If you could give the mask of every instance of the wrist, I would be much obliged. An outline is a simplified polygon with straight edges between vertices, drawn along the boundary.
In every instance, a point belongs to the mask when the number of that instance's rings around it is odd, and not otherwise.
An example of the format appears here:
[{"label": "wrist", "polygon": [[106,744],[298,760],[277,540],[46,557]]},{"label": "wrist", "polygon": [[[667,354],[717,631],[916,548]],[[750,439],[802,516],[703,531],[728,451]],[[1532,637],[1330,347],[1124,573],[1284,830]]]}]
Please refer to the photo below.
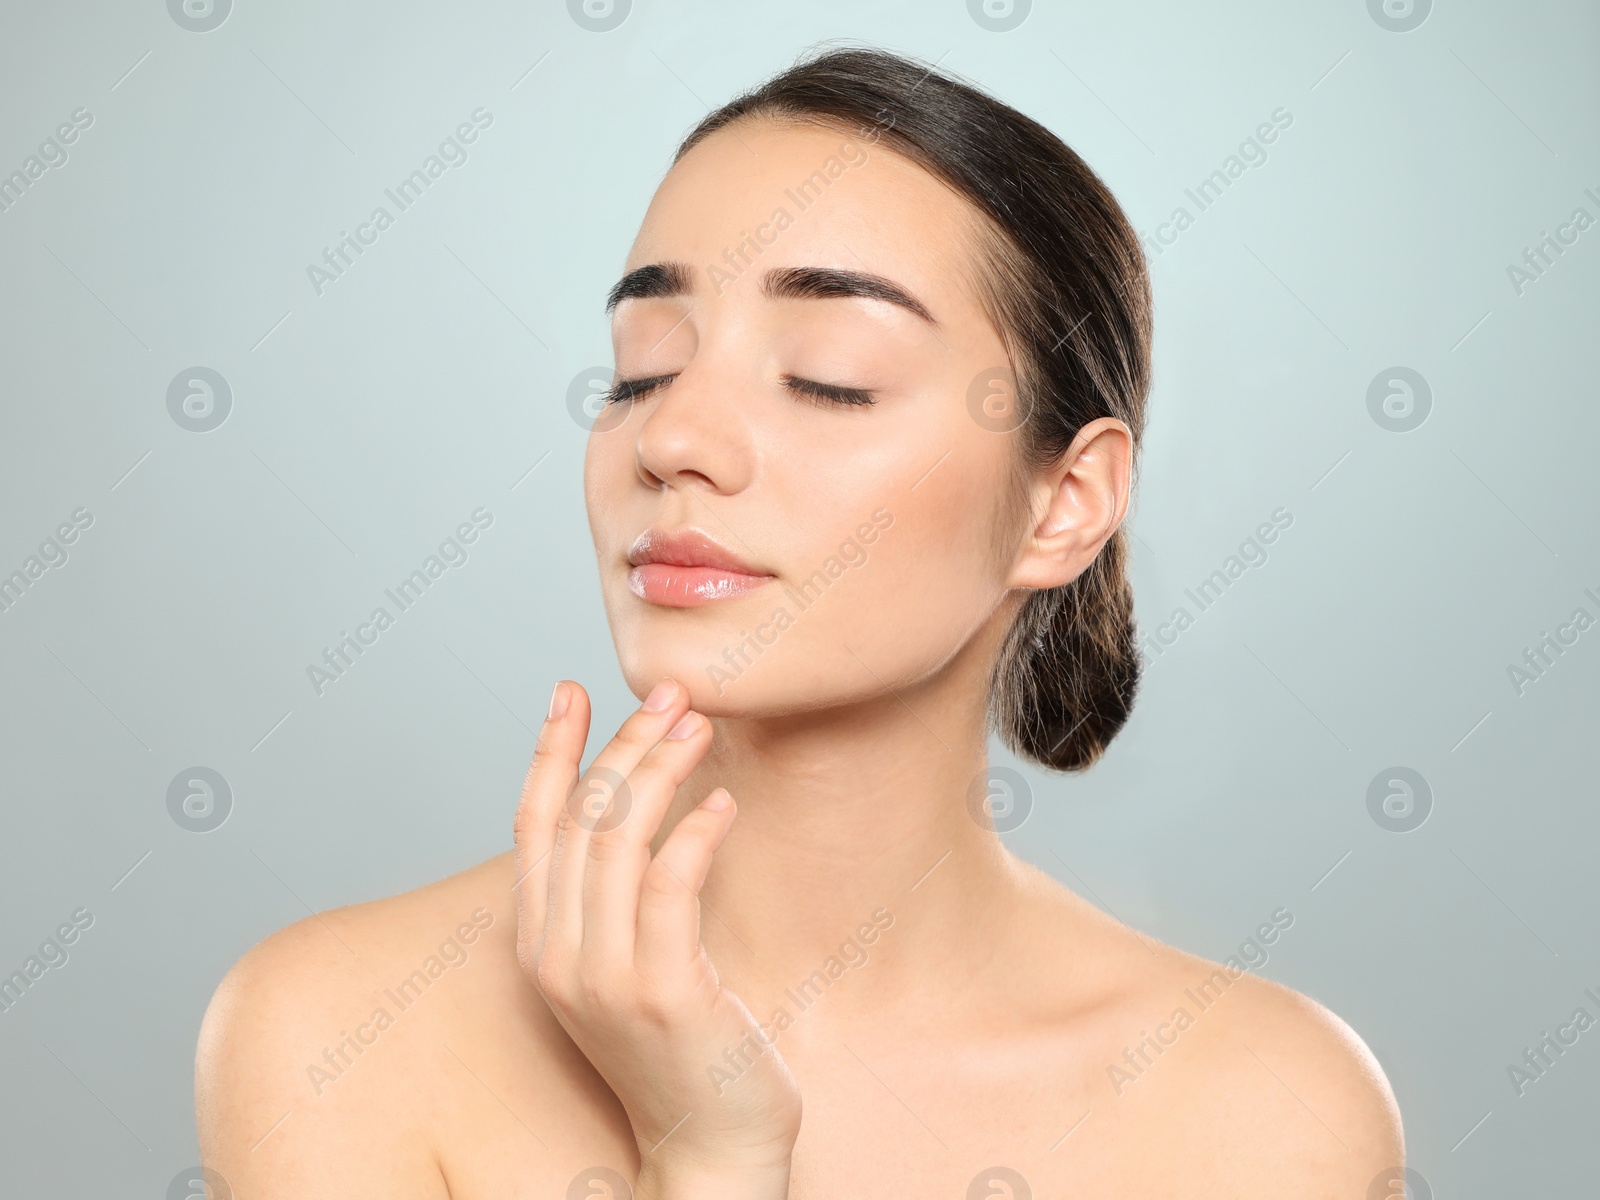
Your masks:
[{"label": "wrist", "polygon": [[787,1159],[759,1166],[717,1167],[646,1159],[642,1165],[633,1194],[634,1200],[787,1200],[791,1167]]}]

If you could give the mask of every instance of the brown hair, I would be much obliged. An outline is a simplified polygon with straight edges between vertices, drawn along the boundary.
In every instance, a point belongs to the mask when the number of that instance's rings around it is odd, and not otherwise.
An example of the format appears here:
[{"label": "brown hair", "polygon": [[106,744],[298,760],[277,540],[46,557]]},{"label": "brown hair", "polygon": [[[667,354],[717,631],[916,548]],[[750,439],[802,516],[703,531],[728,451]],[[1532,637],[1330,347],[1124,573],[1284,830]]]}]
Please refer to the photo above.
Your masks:
[{"label": "brown hair", "polygon": [[[1134,229],[1107,187],[1072,149],[1045,127],[973,86],[937,72],[932,65],[867,47],[820,51],[704,117],[679,145],[674,162],[707,135],[743,117],[813,124],[859,132],[915,162],[967,198],[981,215],[982,301],[1007,347],[1015,377],[1018,451],[1007,500],[1020,517],[1030,474],[1058,462],[1085,424],[1104,415],[1121,419],[1132,433],[1135,474],[1149,386],[1152,302],[1145,260]],[[1128,567],[1127,535],[1120,525],[1087,568],[1069,584],[1028,594],[996,660],[989,698],[990,721],[1008,748],[1045,768],[1083,770],[1096,761],[1127,719],[1141,676]]]}]

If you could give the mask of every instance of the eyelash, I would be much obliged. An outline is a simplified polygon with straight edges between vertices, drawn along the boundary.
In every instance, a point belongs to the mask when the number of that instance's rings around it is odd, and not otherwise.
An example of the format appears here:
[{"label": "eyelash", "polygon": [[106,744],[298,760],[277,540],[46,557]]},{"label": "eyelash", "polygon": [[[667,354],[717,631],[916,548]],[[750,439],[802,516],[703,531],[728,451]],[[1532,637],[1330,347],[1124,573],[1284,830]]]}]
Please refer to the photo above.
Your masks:
[{"label": "eyelash", "polygon": [[[870,390],[825,384],[785,374],[783,381],[785,385],[817,406],[861,406],[877,403]],[[605,397],[606,405],[637,399],[670,382],[675,376],[667,375],[630,380],[617,380]]]}]

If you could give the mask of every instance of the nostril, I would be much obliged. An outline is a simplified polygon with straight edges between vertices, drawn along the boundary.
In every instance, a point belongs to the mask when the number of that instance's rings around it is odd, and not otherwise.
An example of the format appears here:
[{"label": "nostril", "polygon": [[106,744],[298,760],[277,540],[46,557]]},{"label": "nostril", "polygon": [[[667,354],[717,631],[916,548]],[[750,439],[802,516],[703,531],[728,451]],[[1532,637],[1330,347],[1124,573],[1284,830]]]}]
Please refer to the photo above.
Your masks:
[{"label": "nostril", "polygon": [[651,463],[646,461],[647,457],[642,448],[636,458],[639,473],[648,485],[654,487],[662,487],[669,483],[679,485],[688,482],[714,486],[712,479],[707,475],[697,470],[691,469],[674,470],[664,463]]}]

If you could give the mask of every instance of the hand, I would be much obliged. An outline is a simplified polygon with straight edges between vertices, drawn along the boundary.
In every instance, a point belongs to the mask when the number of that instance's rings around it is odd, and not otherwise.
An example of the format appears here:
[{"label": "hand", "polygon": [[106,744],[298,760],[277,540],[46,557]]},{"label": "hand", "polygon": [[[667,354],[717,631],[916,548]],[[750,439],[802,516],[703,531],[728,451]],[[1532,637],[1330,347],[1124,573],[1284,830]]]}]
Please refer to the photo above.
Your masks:
[{"label": "hand", "polygon": [[562,1026],[618,1096],[631,1123],[650,1195],[716,1196],[720,1179],[739,1197],[786,1196],[789,1158],[800,1128],[801,1100],[794,1078],[741,1000],[721,985],[699,937],[699,890],[737,811],[727,791],[719,787],[680,820],[652,858],[650,846],[677,791],[711,746],[711,722],[689,709],[687,689],[668,679],[634,712],[579,779],[590,716],[588,694],[573,681],[558,682],[515,816],[515,864],[519,961]]}]

